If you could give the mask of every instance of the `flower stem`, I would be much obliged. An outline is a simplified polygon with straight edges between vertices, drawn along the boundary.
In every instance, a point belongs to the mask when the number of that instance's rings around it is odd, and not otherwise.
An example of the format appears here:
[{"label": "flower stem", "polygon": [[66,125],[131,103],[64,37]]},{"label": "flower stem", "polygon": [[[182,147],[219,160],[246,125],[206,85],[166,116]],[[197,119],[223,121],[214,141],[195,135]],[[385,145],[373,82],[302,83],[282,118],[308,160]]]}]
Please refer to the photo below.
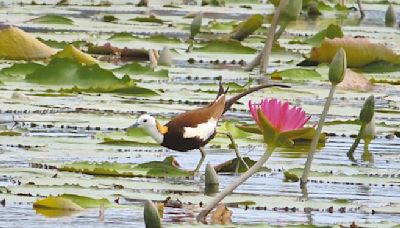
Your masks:
[{"label": "flower stem", "polygon": [[[274,40],[276,40],[274,38],[276,30],[279,20],[280,14],[283,8],[286,4],[288,0],[281,0],[278,6],[275,11],[275,13],[272,20],[271,25],[269,29],[268,34],[266,38],[266,42],[264,47],[262,51],[260,62],[260,73],[261,75],[265,73],[266,73],[268,66],[269,60],[269,56],[270,56]],[[270,78],[267,78],[267,83],[269,79]]]},{"label": "flower stem", "polygon": [[201,222],[205,224],[206,224],[206,220],[205,222],[206,217],[211,210],[222,200],[235,189],[255,173],[260,169],[269,158],[275,148],[276,147],[270,146],[272,147],[268,146],[267,150],[262,156],[254,165],[238,178],[228,186],[221,192],[216,196],[213,198],[211,202],[207,203],[207,206],[200,213],[197,217],[197,221]]},{"label": "flower stem", "polygon": [[324,108],[319,121],[316,132],[312,141],[305,166],[302,177],[300,181],[300,187],[302,188],[306,185],[308,178],[311,166],[311,165],[314,155],[320,136],[322,129],[323,126],[333,98],[334,92],[335,94],[336,85],[332,84],[328,97],[324,106]]},{"label": "flower stem", "polygon": [[352,161],[355,161],[354,157],[354,153],[360,142],[365,130],[366,124],[362,124],[358,134],[354,142],[351,147],[347,153],[348,158]]}]

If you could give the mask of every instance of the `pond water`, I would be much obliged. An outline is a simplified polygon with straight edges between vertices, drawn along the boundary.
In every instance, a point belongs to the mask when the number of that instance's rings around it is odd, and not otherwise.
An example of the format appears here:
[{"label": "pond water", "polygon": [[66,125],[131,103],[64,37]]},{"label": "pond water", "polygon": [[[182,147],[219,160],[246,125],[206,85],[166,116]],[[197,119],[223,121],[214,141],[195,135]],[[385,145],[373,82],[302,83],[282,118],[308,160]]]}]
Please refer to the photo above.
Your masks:
[{"label": "pond water", "polygon": [[[167,227],[203,226],[194,222],[201,206],[212,198],[204,195],[204,171],[206,163],[217,165],[235,157],[233,150],[228,149],[229,140],[221,136],[210,142],[200,174],[189,178],[171,178],[117,177],[76,173],[38,167],[38,164],[60,167],[73,162],[110,162],[138,164],[174,156],[183,169],[192,171],[200,158],[199,151],[177,152],[157,146],[149,137],[138,135],[127,135],[125,130],[141,113],[148,112],[158,117],[162,123],[181,112],[201,106],[214,99],[218,77],[222,75],[223,83],[234,82],[231,91],[238,91],[248,82],[255,84],[261,79],[257,69],[247,73],[239,61],[250,62],[256,54],[231,50],[186,52],[192,19],[184,17],[187,13],[204,11],[202,32],[196,38],[203,41],[231,32],[231,27],[225,25],[217,29],[206,25],[213,20],[220,22],[240,21],[255,13],[271,15],[274,9],[272,5],[255,1],[227,0],[227,7],[199,6],[176,4],[179,8],[162,7],[164,3],[150,1],[151,8],[137,7],[122,0],[112,2],[112,6],[92,6],[100,1],[70,1],[70,5],[55,6],[56,1],[36,1],[36,6],[27,1],[22,5],[5,0],[0,8],[0,21],[4,24],[16,26],[45,41],[71,42],[80,41],[101,45],[110,42],[112,46],[161,50],[166,45],[173,51],[173,66],[156,68],[169,70],[167,77],[147,72],[139,74],[126,73],[139,85],[157,92],[156,96],[137,96],[120,93],[82,92],[78,93],[60,92],[60,88],[71,88],[71,85],[56,85],[33,83],[24,80],[24,75],[8,76],[1,70],[0,111],[1,132],[17,132],[12,136],[4,133],[0,137],[0,200],[5,199],[5,205],[0,207],[0,227],[143,227],[143,200],[162,201],[168,197],[182,201],[182,208],[164,207],[163,224]],[[298,182],[284,182],[284,170],[300,176],[309,150],[306,146],[297,145],[293,148],[279,148],[265,164],[269,171],[258,172],[223,201],[233,212],[231,227],[259,226],[257,227],[299,225],[331,226],[339,224],[347,227],[353,222],[363,227],[392,227],[400,224],[400,142],[399,138],[400,120],[400,88],[398,84],[376,83],[371,91],[337,90],[323,131],[330,135],[324,145],[319,146],[312,167],[312,172],[308,186],[308,200],[304,200]],[[345,36],[364,36],[374,42],[383,44],[400,54],[400,33],[398,27],[385,27],[384,18],[387,4],[365,3],[366,18],[359,24],[358,12],[352,11],[338,19],[337,11],[325,11],[317,20],[311,20],[302,15],[298,21],[290,24],[279,41],[282,48],[272,51],[269,73],[297,67],[314,45],[296,44],[290,41],[307,38],[333,23],[341,25]],[[320,77],[299,76],[276,81],[292,87],[288,89],[274,88],[260,91],[243,98],[222,119],[220,129],[227,129],[227,124],[253,123],[246,105],[248,101],[271,97],[279,98],[300,106],[311,116],[310,125],[318,122],[329,88],[327,63],[305,69],[316,69]],[[111,204],[106,206],[104,219],[99,218],[99,206],[63,216],[52,216],[35,210],[32,205],[37,199],[61,194],[74,194],[98,199],[107,198]],[[376,100],[377,138],[371,142],[369,149],[373,155],[373,162],[361,160],[363,142],[355,154],[357,162],[350,161],[346,155],[360,126],[346,120],[356,120],[365,98],[374,93]],[[257,161],[266,148],[258,136],[234,133],[241,154]],[[61,15],[72,20],[74,24],[35,23],[31,20],[49,14]],[[256,50],[262,49],[266,26],[241,43]],[[399,71],[364,73],[365,78],[400,80]],[[149,10],[165,22],[161,24],[136,22],[128,19],[141,16]],[[103,69],[112,69],[130,63],[94,54],[97,59],[111,60],[99,62]],[[220,190],[231,183],[239,175],[219,174]],[[128,32],[139,37],[128,39],[108,39],[111,35],[120,32]],[[0,60],[0,68],[4,69],[20,61]],[[177,40],[158,40],[148,37],[157,33]],[[103,22],[103,15],[113,15],[119,19],[114,22]],[[126,72],[114,72],[121,79]],[[250,5],[251,9],[241,8],[240,5]],[[107,138],[113,139],[113,143],[105,143]],[[394,5],[395,9],[400,13],[400,6]]]}]

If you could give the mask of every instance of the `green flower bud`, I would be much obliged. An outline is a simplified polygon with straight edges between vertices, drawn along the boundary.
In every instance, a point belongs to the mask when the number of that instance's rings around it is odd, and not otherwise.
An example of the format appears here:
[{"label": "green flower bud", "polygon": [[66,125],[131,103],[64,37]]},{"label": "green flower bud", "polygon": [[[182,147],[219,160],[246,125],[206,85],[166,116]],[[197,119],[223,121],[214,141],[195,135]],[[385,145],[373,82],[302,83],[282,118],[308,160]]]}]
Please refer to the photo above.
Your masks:
[{"label": "green flower bud", "polygon": [[191,32],[190,39],[193,39],[200,31],[202,23],[202,19],[203,15],[202,12],[199,12],[194,18],[191,25]]},{"label": "green flower bud", "polygon": [[363,106],[361,110],[359,118],[363,124],[368,124],[372,120],[374,113],[375,104],[374,97],[373,95],[372,95],[368,97]]},{"label": "green flower bud", "polygon": [[386,12],[385,19],[385,24],[388,26],[393,26],[395,24],[396,20],[396,13],[393,6],[390,4]]},{"label": "green flower bud", "polygon": [[281,20],[288,21],[292,21],[297,20],[302,8],[302,0],[288,0],[287,3],[282,10],[281,15]]},{"label": "green flower bud", "polygon": [[329,71],[329,79],[332,84],[336,85],[340,83],[344,78],[347,66],[346,52],[345,51],[343,48],[340,48],[340,49],[335,55],[333,59],[330,64]]},{"label": "green flower bud", "polygon": [[148,200],[147,199],[144,205],[144,219],[146,228],[162,228],[160,216],[158,211],[156,207],[152,201]]}]

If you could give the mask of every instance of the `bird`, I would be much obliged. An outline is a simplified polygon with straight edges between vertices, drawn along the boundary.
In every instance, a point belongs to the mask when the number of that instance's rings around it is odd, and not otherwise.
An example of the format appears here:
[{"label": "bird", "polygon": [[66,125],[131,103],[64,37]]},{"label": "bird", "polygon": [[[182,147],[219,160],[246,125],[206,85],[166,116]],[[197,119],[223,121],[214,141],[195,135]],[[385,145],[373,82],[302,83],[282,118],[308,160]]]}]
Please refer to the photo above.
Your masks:
[{"label": "bird", "polygon": [[[222,80],[220,80],[218,94],[215,100],[206,106],[184,112],[176,116],[164,125],[160,123],[157,119],[149,114],[143,114],[127,129],[134,128],[141,128],[160,145],[169,149],[181,152],[186,152],[190,150],[198,149],[201,153],[201,157],[193,173],[197,173],[205,158],[206,154],[204,147],[217,135],[217,124],[225,112],[229,110],[231,106],[241,98],[249,94],[265,88],[278,86],[281,87],[288,88],[289,86],[278,84],[265,84],[252,87],[228,99],[226,98],[229,88],[223,89]],[[233,137],[228,133],[220,133],[227,135],[231,140],[234,146]],[[243,162],[243,160],[240,156],[239,152],[235,150],[237,158]]]}]

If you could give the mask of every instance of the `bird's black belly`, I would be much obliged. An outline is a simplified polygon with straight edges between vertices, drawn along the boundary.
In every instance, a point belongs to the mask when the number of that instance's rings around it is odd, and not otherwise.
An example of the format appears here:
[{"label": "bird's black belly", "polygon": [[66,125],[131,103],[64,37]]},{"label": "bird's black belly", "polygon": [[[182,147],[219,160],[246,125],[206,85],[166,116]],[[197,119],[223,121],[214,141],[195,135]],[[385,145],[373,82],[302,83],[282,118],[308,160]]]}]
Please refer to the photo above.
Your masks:
[{"label": "bird's black belly", "polygon": [[179,132],[173,133],[175,132],[168,132],[168,133],[164,135],[164,137],[163,141],[161,145],[170,149],[178,151],[185,152],[189,150],[198,149],[201,147],[205,146],[210,140],[214,138],[216,133],[212,134],[207,140],[203,140],[197,137],[193,138],[183,138],[183,134],[179,134]]}]

